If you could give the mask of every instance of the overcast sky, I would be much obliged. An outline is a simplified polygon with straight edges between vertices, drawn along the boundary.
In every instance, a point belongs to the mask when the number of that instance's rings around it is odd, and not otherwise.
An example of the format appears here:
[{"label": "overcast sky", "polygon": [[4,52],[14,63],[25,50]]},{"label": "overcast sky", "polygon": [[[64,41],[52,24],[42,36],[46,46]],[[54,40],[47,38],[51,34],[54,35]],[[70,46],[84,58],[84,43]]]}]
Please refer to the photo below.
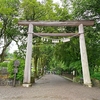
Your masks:
[{"label": "overcast sky", "polygon": [[[60,2],[60,0],[52,0],[57,3],[58,2]],[[36,0],[39,1],[44,1],[42,0]]]},{"label": "overcast sky", "polygon": [[[54,4],[55,3],[61,4],[60,0],[53,0]],[[44,1],[42,0],[36,0],[39,1]]]}]

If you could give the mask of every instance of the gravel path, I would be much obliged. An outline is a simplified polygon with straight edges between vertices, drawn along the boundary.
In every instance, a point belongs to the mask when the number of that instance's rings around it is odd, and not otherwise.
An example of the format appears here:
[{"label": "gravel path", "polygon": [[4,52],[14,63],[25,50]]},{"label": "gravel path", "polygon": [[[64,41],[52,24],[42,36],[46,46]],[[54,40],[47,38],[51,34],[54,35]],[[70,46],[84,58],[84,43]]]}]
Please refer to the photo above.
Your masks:
[{"label": "gravel path", "polygon": [[80,84],[74,83],[63,78],[59,76],[50,74],[51,75],[46,75],[40,79],[36,81],[36,83],[31,87],[27,88],[20,86],[16,87],[6,86],[0,86],[0,100],[100,100],[100,88],[92,87],[94,88],[89,88]]}]

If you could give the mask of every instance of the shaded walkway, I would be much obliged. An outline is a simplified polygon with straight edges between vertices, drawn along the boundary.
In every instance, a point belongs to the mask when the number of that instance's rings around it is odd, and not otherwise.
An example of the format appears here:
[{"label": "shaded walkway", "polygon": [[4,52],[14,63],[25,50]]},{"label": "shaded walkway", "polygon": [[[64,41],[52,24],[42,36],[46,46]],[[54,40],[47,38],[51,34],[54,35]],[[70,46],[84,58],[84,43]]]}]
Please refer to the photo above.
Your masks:
[{"label": "shaded walkway", "polygon": [[0,100],[100,100],[100,88],[94,88],[96,87],[90,88],[86,87],[76,83],[72,83],[72,82],[65,79],[59,76],[50,74],[51,75],[46,75],[40,79],[36,81],[36,82],[33,86],[29,88],[19,87],[6,87],[6,86],[4,87],[0,86]]}]

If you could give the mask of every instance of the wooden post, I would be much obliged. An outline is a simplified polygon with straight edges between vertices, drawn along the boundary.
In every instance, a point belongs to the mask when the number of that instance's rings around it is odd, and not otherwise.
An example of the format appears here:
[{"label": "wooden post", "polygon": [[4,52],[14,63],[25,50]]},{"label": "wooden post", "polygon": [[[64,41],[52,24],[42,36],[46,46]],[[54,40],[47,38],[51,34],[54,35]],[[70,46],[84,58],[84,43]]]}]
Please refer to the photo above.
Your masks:
[{"label": "wooden post", "polygon": [[80,38],[79,36],[80,44],[80,48],[81,58],[82,68],[83,76],[84,84],[90,87],[92,86],[90,78],[90,75],[88,65],[87,53],[86,48],[85,42],[84,33],[83,24],[80,24],[79,26],[79,30]]},{"label": "wooden post", "polygon": [[33,31],[33,25],[31,24],[29,24],[28,35],[27,42],[27,46],[26,57],[25,64],[24,75],[23,86],[25,87],[29,87],[31,84],[31,65],[32,51],[32,39],[33,33],[32,35]]}]

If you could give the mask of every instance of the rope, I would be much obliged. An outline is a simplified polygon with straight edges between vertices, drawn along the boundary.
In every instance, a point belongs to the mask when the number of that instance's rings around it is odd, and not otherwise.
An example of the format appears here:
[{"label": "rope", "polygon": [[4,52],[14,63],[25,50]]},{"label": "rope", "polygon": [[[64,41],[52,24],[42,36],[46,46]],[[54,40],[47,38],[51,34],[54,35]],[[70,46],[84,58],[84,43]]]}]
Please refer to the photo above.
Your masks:
[{"label": "rope", "polygon": [[[52,40],[54,42],[55,40],[55,43],[58,43],[58,41],[61,41],[69,39],[69,40],[74,37],[79,35],[80,34],[76,34],[70,37],[66,38],[56,39],[45,37],[42,36],[35,33],[33,34],[39,37],[44,39],[45,42],[46,38],[48,42],[48,40]],[[66,42],[68,42],[67,40]]]}]

